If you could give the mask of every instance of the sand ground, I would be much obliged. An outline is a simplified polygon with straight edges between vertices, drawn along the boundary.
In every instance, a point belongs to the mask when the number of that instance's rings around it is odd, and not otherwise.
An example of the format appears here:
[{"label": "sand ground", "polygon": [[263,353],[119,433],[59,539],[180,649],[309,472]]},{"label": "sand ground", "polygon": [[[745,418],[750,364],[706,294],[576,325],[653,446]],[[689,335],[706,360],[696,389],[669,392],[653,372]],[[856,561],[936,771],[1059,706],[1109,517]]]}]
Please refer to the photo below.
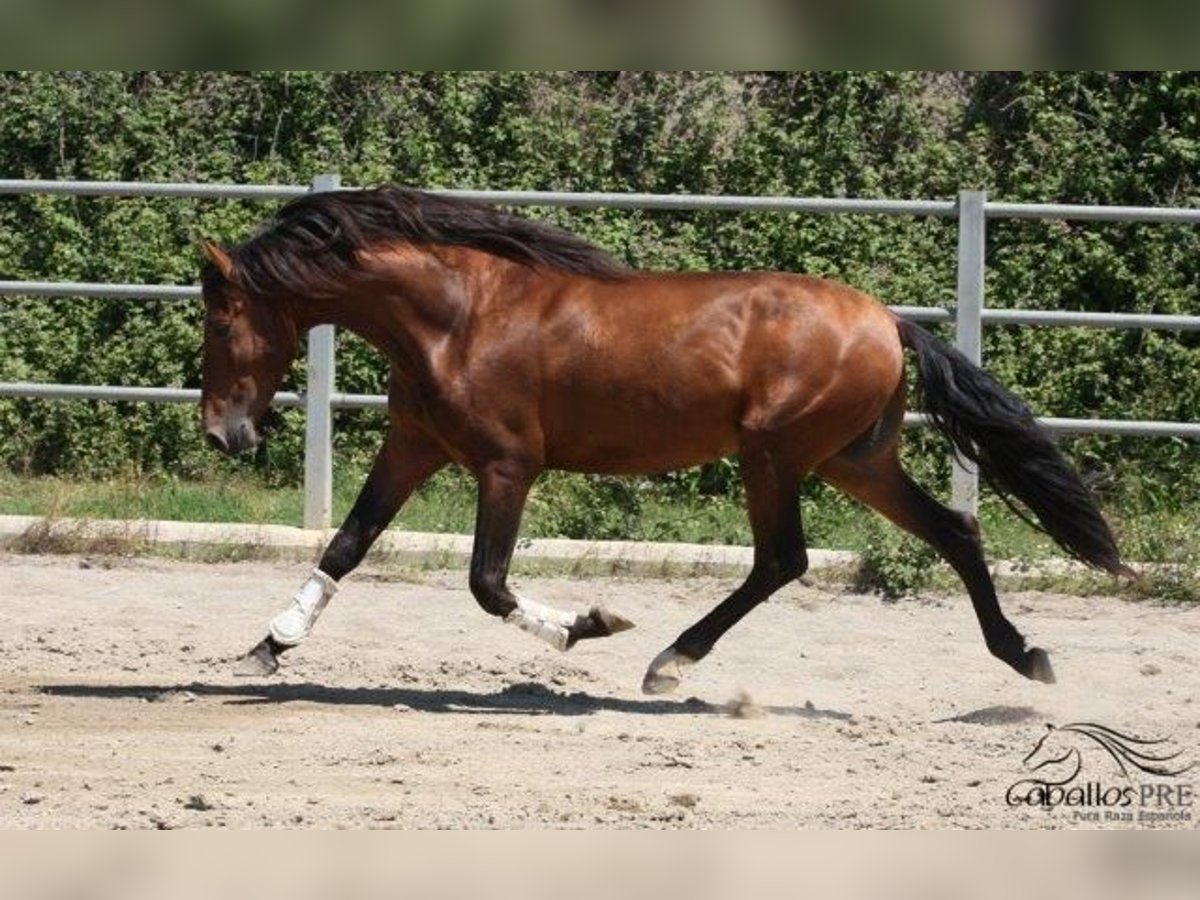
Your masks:
[{"label": "sand ground", "polygon": [[[737,579],[516,578],[521,593],[566,608],[603,603],[637,622],[637,629],[559,653],[484,615],[470,596],[462,570],[396,577],[368,566],[347,580],[308,643],[292,651],[278,676],[250,681],[231,676],[231,661],[258,639],[307,574],[304,565],[262,562],[227,564],[0,554],[5,612],[0,637],[0,828],[334,827],[476,828],[977,827],[1129,827],[1130,822],[1088,820],[1100,807],[1033,807],[1005,802],[1010,785],[1032,775],[1022,761],[1051,724],[1094,721],[1200,759],[1200,608],[1026,592],[1003,596],[1005,609],[1032,641],[1050,651],[1060,682],[1052,687],[1025,681],[987,654],[966,597],[941,596],[896,602],[793,584],[741,622],[671,697],[643,697],[639,686],[647,662],[731,589]],[[1167,784],[1180,817],[1158,823],[1194,829],[1200,768],[1171,778],[1123,777],[1099,747],[1080,746],[1085,779],[1107,786]]]}]

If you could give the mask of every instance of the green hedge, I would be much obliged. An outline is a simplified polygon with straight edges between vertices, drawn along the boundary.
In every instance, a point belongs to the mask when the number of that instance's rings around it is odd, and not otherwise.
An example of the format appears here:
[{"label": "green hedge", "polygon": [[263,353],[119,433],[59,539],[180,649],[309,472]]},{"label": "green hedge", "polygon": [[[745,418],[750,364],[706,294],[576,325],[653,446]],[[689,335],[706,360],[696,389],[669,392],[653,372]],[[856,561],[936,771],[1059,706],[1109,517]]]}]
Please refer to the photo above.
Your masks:
[{"label": "green hedge", "polygon": [[[1200,150],[1200,76],[1195,74],[723,73],[107,73],[0,74],[0,177],[304,183],[323,171],[339,171],[348,185],[394,182],[423,187],[689,192],[951,199],[959,189],[986,189],[994,200],[1196,206]],[[877,217],[533,210],[582,233],[636,266],[699,269],[771,268],[842,278],[896,304],[953,304],[956,235],[952,221]],[[0,197],[0,277],[193,283],[198,238],[240,239],[273,208],[266,202]],[[1200,248],[1195,227],[994,221],[989,229],[987,303],[1000,307],[1200,314]],[[1194,334],[996,327],[986,330],[987,365],[1046,414],[1200,420],[1200,340]],[[199,383],[199,305],[72,298],[0,301],[0,380],[195,386]],[[195,409],[168,405],[0,400],[0,464],[14,471],[102,476],[122,472],[200,474],[213,463],[197,434]],[[1166,440],[1077,439],[1070,448],[1090,471],[1111,473],[1124,498],[1173,506],[1200,497],[1197,444]],[[301,478],[302,431],[297,414],[282,413],[269,446],[246,464],[283,483]],[[365,344],[343,334],[339,351],[339,388],[359,392],[382,391],[386,366]],[[361,462],[380,440],[381,416],[357,412],[337,415],[340,458]],[[736,481],[736,467],[724,464],[664,482],[681,490],[722,491]]]}]

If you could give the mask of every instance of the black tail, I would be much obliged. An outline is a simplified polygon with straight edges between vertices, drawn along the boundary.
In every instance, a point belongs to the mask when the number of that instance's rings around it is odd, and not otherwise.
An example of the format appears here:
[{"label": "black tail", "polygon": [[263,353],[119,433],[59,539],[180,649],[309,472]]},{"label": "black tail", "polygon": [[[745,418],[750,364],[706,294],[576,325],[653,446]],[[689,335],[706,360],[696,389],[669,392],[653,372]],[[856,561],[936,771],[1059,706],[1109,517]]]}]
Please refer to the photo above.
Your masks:
[{"label": "black tail", "polygon": [[1019,499],[1032,511],[1038,526],[1071,554],[1082,561],[1113,574],[1133,574],[1122,563],[1112,533],[1079,476],[1036,421],[1026,405],[966,357],[911,322],[897,320],[901,343],[915,352],[918,360],[919,386],[924,409],[935,429],[949,439],[958,454],[976,463],[988,483],[1020,514],[1012,499]]}]

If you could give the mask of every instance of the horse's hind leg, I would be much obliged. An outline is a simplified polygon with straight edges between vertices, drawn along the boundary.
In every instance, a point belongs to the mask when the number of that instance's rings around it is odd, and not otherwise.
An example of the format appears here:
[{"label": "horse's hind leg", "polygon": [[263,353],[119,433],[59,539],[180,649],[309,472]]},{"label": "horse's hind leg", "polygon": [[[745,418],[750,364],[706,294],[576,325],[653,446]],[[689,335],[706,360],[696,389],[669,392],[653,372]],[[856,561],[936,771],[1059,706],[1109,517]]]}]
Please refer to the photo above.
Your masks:
[{"label": "horse's hind leg", "polygon": [[683,668],[702,659],[731,627],[783,585],[804,574],[808,564],[799,510],[799,487],[802,476],[791,466],[782,463],[767,449],[757,451],[744,449],[741,455],[741,468],[754,540],[754,562],[748,577],[735,591],[705,616],[682,633],[675,642],[652,661],[643,679],[643,691],[651,695],[673,690],[680,682]]},{"label": "horse's hind leg", "polygon": [[905,474],[893,446],[867,460],[843,454],[825,462],[816,471],[820,477],[881,513],[893,522],[931,545],[956,571],[966,586],[989,651],[1026,677],[1048,683],[1055,681],[1047,653],[1037,648],[1026,649],[1024,638],[1002,611],[983,556],[978,524],[974,517],[944,507]]},{"label": "horse's hind leg", "polygon": [[385,529],[407,498],[429,477],[448,462],[445,451],[422,433],[395,420],[350,513],[323,553],[316,568],[288,607],[273,619],[267,636],[246,654],[235,669],[236,674],[246,676],[270,675],[277,670],[279,655],[304,640],[336,589],[336,583],[359,564],[372,544]]}]

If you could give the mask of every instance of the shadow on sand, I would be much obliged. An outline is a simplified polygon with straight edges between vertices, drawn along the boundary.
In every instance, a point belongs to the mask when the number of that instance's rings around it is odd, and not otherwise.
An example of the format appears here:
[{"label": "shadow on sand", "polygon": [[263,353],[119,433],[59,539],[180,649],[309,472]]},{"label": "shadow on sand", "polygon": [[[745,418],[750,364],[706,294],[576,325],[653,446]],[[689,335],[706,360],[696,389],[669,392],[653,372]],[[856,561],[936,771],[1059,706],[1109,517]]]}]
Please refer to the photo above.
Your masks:
[{"label": "shadow on sand", "polygon": [[[599,696],[583,692],[561,693],[538,683],[516,683],[490,693],[456,689],[395,687],[346,687],[294,682],[230,684],[210,684],[194,682],[188,684],[138,685],[100,684],[43,684],[37,689],[43,694],[55,697],[112,700],[137,699],[154,702],[169,701],[188,696],[198,699],[215,699],[233,705],[304,703],[339,706],[406,707],[417,711],[435,713],[546,715],[572,716],[589,715],[607,711],[641,715],[742,715],[745,709],[736,705],[713,704],[692,696],[683,700]],[[765,715],[817,719],[848,720],[852,714],[806,706],[757,706]]]},{"label": "shadow on sand", "polygon": [[1001,725],[1018,724],[1043,717],[1034,708],[1026,706],[995,705],[940,719],[934,720],[934,724],[957,723],[984,725]]}]

